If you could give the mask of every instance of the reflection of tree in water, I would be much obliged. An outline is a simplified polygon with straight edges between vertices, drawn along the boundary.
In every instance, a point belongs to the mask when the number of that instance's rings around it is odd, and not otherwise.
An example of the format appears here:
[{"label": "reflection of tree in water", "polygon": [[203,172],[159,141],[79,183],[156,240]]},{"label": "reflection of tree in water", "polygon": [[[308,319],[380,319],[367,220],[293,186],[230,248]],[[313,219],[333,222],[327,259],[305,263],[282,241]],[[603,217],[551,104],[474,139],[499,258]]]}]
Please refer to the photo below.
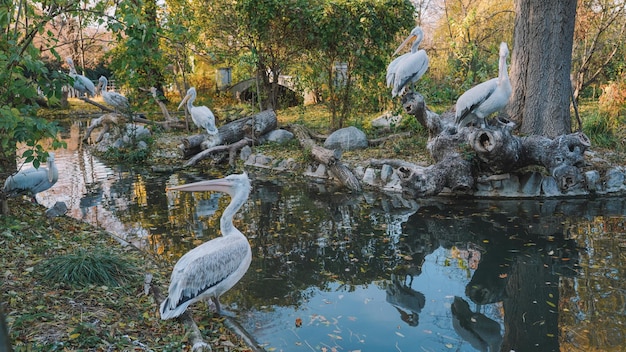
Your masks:
[{"label": "reflection of tree in water", "polygon": [[540,202],[476,202],[461,206],[452,204],[421,207],[405,225],[405,233],[409,236],[423,237],[425,232],[435,236],[439,245],[448,248],[454,246],[467,247],[468,243],[481,248],[481,260],[466,287],[466,294],[475,304],[482,305],[503,301],[505,331],[502,350],[525,350],[558,351],[558,325],[559,283],[560,277],[575,276],[579,257],[576,241],[567,237],[567,230],[564,226],[567,216],[557,210],[579,208],[575,205],[563,202],[564,207],[554,206],[544,208]]}]

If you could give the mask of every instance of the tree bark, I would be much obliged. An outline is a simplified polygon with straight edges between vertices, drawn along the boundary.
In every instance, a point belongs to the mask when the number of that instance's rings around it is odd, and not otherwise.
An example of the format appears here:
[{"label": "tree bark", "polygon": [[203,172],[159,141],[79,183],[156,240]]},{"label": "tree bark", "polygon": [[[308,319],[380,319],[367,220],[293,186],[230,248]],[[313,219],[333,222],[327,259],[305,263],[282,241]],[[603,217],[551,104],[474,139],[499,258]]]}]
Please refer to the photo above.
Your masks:
[{"label": "tree bark", "polygon": [[570,76],[573,38],[577,0],[556,0],[552,1],[536,0],[515,0],[515,13],[514,48],[512,56],[510,78],[513,90],[507,112],[516,122],[521,123],[521,132],[528,135],[540,135],[554,137],[571,132],[570,104],[571,88]]},{"label": "tree bark", "polygon": [[308,131],[304,126],[295,124],[289,127],[299,141],[301,146],[306,150],[308,150],[313,158],[317,161],[327,166],[332,175],[344,186],[350,190],[360,192],[362,188],[359,181],[350,170],[339,160],[341,156],[339,151],[331,150],[318,146],[310,136]]},{"label": "tree bark", "polygon": [[[218,128],[218,136],[210,136],[205,133],[189,136],[184,138],[182,144],[178,147],[182,158],[186,158],[199,152],[203,149],[207,149],[220,144],[231,144],[239,141],[246,137],[250,138],[254,141],[260,136],[270,131],[274,130],[277,126],[276,113],[272,110],[265,110],[253,116],[239,119],[226,124]],[[210,144],[202,144],[209,139]]]},{"label": "tree bark", "polygon": [[536,135],[521,137],[513,135],[514,123],[503,117],[496,118],[494,122],[484,128],[464,127],[459,129],[453,124],[454,114],[447,112],[440,116],[427,110],[420,93],[410,92],[403,99],[403,106],[423,125],[429,130],[430,137],[427,148],[435,163],[428,167],[409,164],[399,165],[397,168],[404,190],[416,197],[432,196],[438,194],[447,188],[456,193],[472,193],[477,179],[487,179],[496,175],[516,172],[528,166],[542,166],[555,179],[560,190],[566,192],[583,186],[584,178],[579,168],[584,165],[584,152],[590,145],[589,139],[582,133],[574,133],[551,138]]}]

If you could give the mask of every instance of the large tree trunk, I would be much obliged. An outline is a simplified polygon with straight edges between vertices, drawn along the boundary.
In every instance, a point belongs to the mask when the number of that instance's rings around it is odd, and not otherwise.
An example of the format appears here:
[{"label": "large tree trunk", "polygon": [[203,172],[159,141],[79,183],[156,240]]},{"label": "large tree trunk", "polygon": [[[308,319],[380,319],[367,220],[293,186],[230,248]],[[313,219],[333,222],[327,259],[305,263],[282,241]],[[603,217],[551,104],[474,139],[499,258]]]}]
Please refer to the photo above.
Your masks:
[{"label": "large tree trunk", "polygon": [[512,56],[510,78],[513,90],[509,105],[509,114],[516,122],[521,123],[521,133],[529,135],[540,135],[553,137],[571,132],[570,104],[571,90],[570,74],[573,38],[577,0],[515,0],[515,15],[514,48]]}]

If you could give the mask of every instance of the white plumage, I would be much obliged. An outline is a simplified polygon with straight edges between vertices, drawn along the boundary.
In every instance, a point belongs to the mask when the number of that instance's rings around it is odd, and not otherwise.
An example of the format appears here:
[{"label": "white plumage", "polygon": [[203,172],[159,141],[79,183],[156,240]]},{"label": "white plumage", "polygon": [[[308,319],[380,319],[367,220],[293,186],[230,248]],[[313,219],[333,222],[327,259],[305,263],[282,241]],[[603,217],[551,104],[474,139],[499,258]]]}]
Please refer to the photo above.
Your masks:
[{"label": "white plumage", "polygon": [[55,163],[54,153],[49,153],[47,160],[47,167],[31,168],[17,172],[17,174],[9,176],[5,181],[3,190],[8,196],[25,195],[29,195],[34,201],[36,194],[44,191],[52,187],[58,181],[58,170]]},{"label": "white plumage", "polygon": [[99,86],[101,90],[101,94],[103,99],[108,105],[112,106],[115,110],[119,110],[125,112],[130,110],[130,105],[128,100],[126,97],[119,93],[107,90],[108,84],[108,79],[104,76],[99,77]]},{"label": "white plumage", "polygon": [[512,89],[508,74],[506,61],[509,54],[508,46],[505,42],[501,42],[499,52],[499,73],[498,77],[474,86],[459,97],[456,104],[456,123],[459,129],[473,123],[480,123],[481,127],[485,128],[485,118],[491,114],[502,110],[507,104],[512,92]]},{"label": "white plumage", "polygon": [[200,128],[205,129],[209,135],[218,135],[218,130],[215,125],[215,118],[213,113],[208,107],[204,106],[193,106],[193,102],[195,101],[196,97],[196,91],[195,87],[190,87],[185,96],[177,108],[180,109],[187,102],[187,109],[191,115],[194,124]]},{"label": "white plumage", "polygon": [[188,306],[198,301],[210,298],[215,302],[218,314],[221,310],[219,297],[235,285],[243,276],[249,268],[252,257],[251,248],[246,237],[233,225],[233,216],[247,200],[251,187],[247,173],[235,175],[230,175],[225,178],[194,183],[170,188],[171,190],[190,191],[219,191],[227,193],[231,196],[231,202],[222,214],[220,221],[220,229],[223,236],[211,240],[193,249],[180,258],[173,269],[167,298],[163,301],[160,307],[160,313],[163,320],[176,317],[184,313]]},{"label": "white plumage", "polygon": [[81,96],[84,94],[88,95],[89,97],[93,97],[95,94],[95,86],[93,82],[89,79],[83,75],[79,75],[76,70],[73,61],[70,57],[66,57],[66,61],[70,69],[69,75],[73,80],[73,88],[79,92]]},{"label": "white plumage", "polygon": [[429,64],[429,59],[424,49],[418,50],[418,48],[423,39],[423,30],[418,26],[413,29],[410,34],[396,50],[393,55],[397,54],[411,39],[416,38],[409,53],[403,55],[395,59],[388,65],[386,79],[387,87],[393,85],[392,92],[392,96],[395,97],[403,94],[407,86],[414,84],[421,78],[428,68]]}]

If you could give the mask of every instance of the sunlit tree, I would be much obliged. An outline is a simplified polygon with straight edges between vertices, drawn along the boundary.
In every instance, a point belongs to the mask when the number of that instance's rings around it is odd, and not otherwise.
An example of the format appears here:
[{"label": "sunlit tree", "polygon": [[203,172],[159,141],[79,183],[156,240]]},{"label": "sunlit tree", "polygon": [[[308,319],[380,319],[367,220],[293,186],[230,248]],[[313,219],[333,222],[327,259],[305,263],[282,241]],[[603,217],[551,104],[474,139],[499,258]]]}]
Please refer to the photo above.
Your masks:
[{"label": "sunlit tree", "polygon": [[574,38],[573,57],[573,96],[576,100],[585,88],[601,80],[615,80],[623,69],[618,68],[626,66],[624,45],[626,38],[626,0],[584,0],[579,3],[577,14],[577,19]]},{"label": "sunlit tree", "polygon": [[[67,76],[60,72],[48,70],[40,58],[40,51],[32,42],[38,34],[44,33],[40,46],[50,47],[56,39],[46,35],[45,25],[60,14],[75,11],[75,4],[71,2],[61,4],[35,1],[23,1],[19,2],[3,1],[0,4],[0,26],[2,33],[0,40],[0,184],[4,184],[4,180],[16,171],[17,145],[23,142],[27,148],[21,156],[25,157],[25,162],[31,162],[36,168],[48,155],[39,141],[45,138],[54,138],[53,147],[59,147],[63,144],[56,139],[58,126],[35,116],[39,106],[38,101],[41,97],[52,103],[58,102],[61,95],[61,87],[67,83]],[[0,190],[0,213],[6,214],[10,211],[6,197]]]}]

